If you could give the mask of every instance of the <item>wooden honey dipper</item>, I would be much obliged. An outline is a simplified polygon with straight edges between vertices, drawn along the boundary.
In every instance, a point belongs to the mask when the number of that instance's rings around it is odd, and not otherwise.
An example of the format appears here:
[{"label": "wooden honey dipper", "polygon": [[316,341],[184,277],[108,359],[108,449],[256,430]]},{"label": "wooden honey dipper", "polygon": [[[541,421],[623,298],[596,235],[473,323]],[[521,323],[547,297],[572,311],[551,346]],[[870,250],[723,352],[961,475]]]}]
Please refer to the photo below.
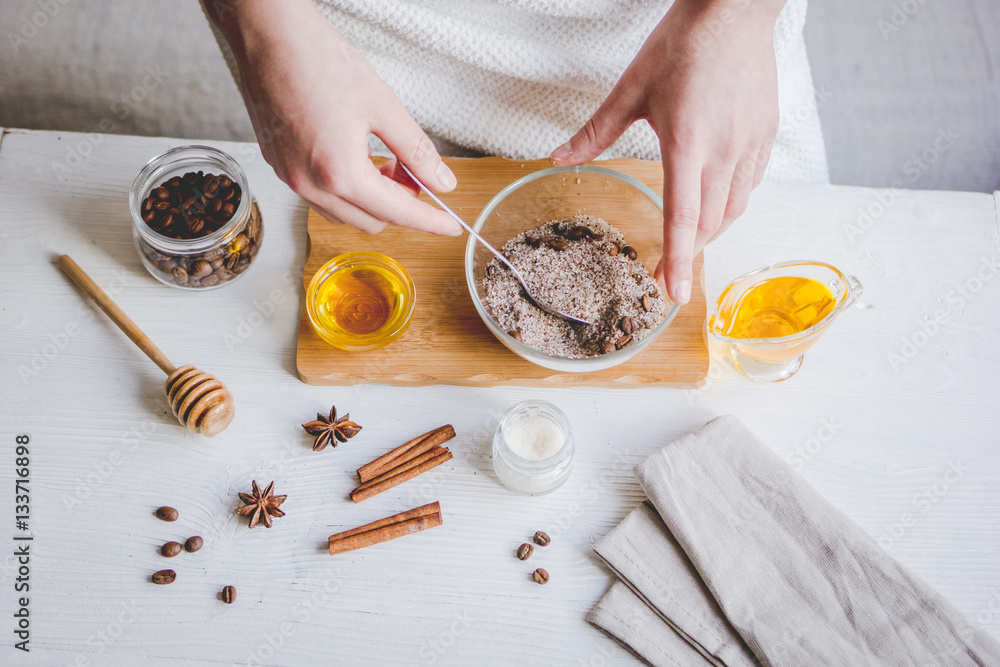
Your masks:
[{"label": "wooden honey dipper", "polygon": [[66,255],[58,257],[58,265],[158,367],[168,375],[165,385],[165,392],[173,412],[181,424],[193,432],[198,432],[207,437],[211,437],[223,431],[236,415],[232,396],[223,383],[213,376],[188,365],[176,368],[150,339],[114,302],[73,259]]}]

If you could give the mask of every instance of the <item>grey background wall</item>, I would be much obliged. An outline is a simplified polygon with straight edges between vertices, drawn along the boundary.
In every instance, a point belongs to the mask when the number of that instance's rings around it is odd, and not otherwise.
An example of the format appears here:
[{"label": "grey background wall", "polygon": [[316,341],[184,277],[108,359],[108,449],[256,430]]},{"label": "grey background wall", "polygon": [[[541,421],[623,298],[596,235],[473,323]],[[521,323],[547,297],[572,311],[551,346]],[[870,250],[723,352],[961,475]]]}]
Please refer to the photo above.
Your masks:
[{"label": "grey background wall", "polygon": [[[811,0],[806,32],[833,181],[840,184],[985,191],[1000,190],[1000,40],[1000,3],[995,0]],[[0,126],[202,138],[252,140],[253,134],[246,113],[196,0],[133,2],[125,0],[5,0],[0,6]]]}]

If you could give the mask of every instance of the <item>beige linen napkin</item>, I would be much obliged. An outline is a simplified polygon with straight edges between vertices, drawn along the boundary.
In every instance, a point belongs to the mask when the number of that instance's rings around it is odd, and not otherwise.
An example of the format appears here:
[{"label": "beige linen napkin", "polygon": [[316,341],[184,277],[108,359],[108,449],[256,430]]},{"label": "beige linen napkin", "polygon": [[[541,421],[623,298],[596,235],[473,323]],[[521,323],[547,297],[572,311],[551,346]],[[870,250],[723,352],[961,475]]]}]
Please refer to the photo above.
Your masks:
[{"label": "beige linen napkin", "polygon": [[[619,586],[613,587],[588,618],[653,665],[723,664],[752,665],[754,656],[764,665],[1000,665],[1000,645],[987,632],[969,623],[947,600],[883,552],[863,530],[824,500],[808,483],[750,433],[738,419],[730,416],[717,418],[699,431],[666,447],[635,467],[635,473],[662,522],[657,523],[648,508],[640,507],[594,547],[634,593],[627,597]],[[659,639],[668,629],[692,648],[686,655]],[[652,642],[677,658],[658,659]]]}]

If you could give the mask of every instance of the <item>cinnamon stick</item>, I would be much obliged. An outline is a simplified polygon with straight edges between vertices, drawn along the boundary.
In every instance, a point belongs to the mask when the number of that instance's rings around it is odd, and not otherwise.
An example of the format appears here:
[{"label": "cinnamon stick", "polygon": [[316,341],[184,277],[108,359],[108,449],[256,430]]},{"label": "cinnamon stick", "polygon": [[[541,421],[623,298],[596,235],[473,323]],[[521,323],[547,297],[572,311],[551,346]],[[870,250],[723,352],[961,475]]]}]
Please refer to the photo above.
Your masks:
[{"label": "cinnamon stick", "polygon": [[417,466],[405,471],[393,474],[380,481],[365,488],[359,487],[352,491],[350,495],[352,500],[357,503],[394,487],[419,475],[453,458],[450,450],[444,449],[441,453]]},{"label": "cinnamon stick", "polygon": [[357,473],[361,483],[367,482],[408,460],[413,458],[455,437],[455,432],[453,426],[448,424],[418,436],[358,469]]},{"label": "cinnamon stick", "polygon": [[407,460],[396,467],[362,484],[355,489],[356,492],[366,489],[391,477],[417,467],[427,461],[436,457],[445,452],[450,451],[448,448],[437,446],[413,458]]},{"label": "cinnamon stick", "polygon": [[379,520],[329,537],[329,550],[332,555],[373,545],[436,526],[442,525],[443,521],[438,501],[430,504]]}]

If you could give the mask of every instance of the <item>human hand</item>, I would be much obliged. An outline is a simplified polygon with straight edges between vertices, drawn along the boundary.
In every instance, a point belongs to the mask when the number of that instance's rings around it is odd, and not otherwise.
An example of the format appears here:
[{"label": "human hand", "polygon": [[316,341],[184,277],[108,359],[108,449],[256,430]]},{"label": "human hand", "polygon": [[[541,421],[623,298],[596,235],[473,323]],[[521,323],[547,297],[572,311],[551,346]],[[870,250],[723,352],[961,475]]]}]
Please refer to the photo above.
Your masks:
[{"label": "human hand", "polygon": [[281,3],[246,0],[231,7],[226,16],[209,13],[225,35],[237,59],[246,104],[263,155],[279,177],[327,219],[339,219],[369,233],[377,233],[388,223],[440,234],[461,235],[461,228],[445,213],[416,199],[417,189],[401,169],[397,174],[395,158],[378,169],[371,163],[367,135],[374,134],[428,186],[438,192],[451,191],[456,185],[455,176],[442,160],[430,140],[359,51],[327,22],[310,0],[287,0]]},{"label": "human hand", "polygon": [[707,243],[716,238],[745,210],[752,190],[762,180],[778,125],[777,82],[773,38],[774,23],[785,0],[677,0],[651,34],[602,105],[581,130],[549,156],[557,166],[574,166],[598,157],[637,119],[646,119],[659,136],[663,170],[664,252],[654,275],[676,303],[687,303],[691,292],[693,259]]}]

